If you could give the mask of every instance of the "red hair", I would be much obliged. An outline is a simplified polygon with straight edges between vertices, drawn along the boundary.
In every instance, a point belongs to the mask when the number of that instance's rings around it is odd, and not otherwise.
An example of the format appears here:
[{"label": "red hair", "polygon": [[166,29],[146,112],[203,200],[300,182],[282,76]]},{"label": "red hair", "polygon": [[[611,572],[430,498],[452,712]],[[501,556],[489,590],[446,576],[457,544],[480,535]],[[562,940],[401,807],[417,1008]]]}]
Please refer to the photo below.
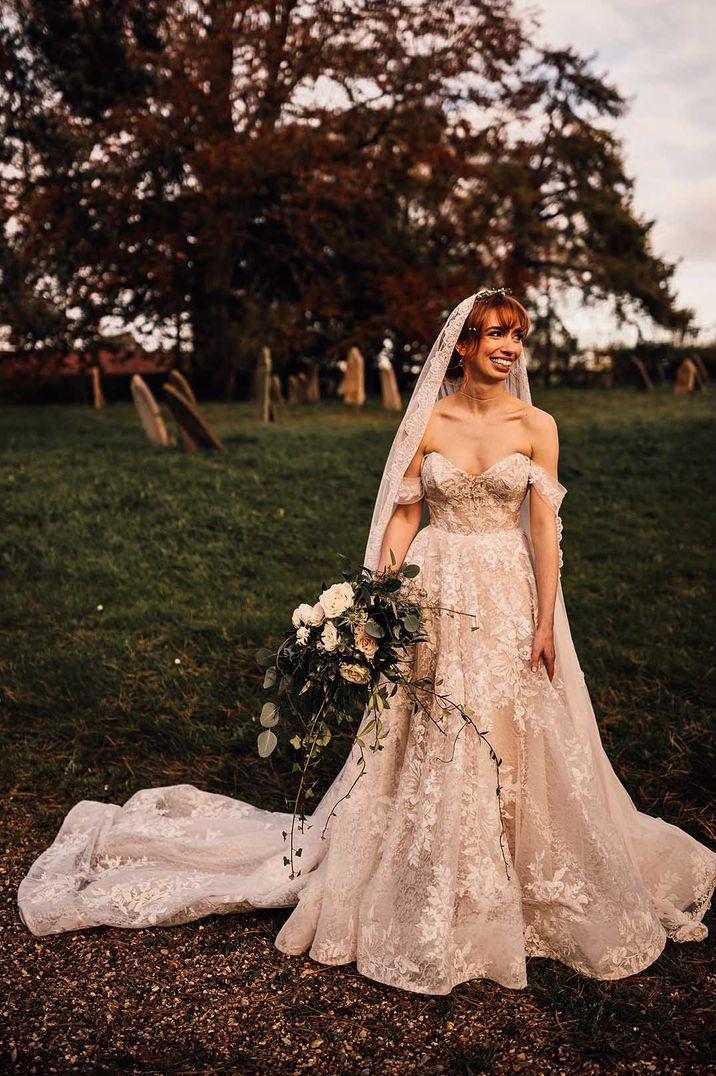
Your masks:
[{"label": "red hair", "polygon": [[[508,295],[498,293],[476,301],[466,319],[457,343],[478,344],[482,337],[489,312],[497,313],[499,326],[507,330],[517,328],[526,336],[529,331],[531,323],[526,309],[518,300]],[[462,375],[462,355],[455,349],[446,370],[445,376],[450,379],[456,379]]]}]

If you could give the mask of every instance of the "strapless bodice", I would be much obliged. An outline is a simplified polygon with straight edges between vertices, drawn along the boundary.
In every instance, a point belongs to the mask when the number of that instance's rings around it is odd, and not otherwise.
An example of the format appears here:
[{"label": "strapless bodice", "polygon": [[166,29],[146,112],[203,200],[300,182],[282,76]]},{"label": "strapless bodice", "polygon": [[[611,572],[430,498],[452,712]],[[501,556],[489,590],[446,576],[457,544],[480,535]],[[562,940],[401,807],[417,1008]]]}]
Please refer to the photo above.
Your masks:
[{"label": "strapless bodice", "polygon": [[460,535],[488,535],[520,532],[520,510],[529,486],[552,508],[556,518],[558,541],[561,537],[560,505],[567,489],[531,458],[522,452],[513,452],[479,474],[464,471],[440,452],[432,451],[423,456],[420,477],[403,477],[396,494],[395,504],[408,504],[425,498],[429,508],[431,530]]},{"label": "strapless bodice", "polygon": [[514,452],[479,474],[464,471],[439,452],[432,451],[423,458],[421,477],[423,493],[429,507],[431,525],[440,530],[463,534],[485,534],[516,530],[519,526],[519,513],[529,482],[531,459],[522,452]]}]

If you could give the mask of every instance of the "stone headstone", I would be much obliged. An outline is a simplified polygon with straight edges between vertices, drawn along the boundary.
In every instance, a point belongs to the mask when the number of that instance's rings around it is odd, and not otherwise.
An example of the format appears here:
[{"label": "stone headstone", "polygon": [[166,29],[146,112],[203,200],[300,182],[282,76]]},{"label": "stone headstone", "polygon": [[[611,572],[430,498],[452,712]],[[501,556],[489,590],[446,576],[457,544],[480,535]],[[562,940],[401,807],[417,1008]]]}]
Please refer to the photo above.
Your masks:
[{"label": "stone headstone", "polygon": [[690,394],[695,391],[697,379],[697,369],[695,364],[690,358],[685,358],[680,364],[676,371],[674,387],[674,395],[681,395]]},{"label": "stone headstone", "polygon": [[297,376],[298,402],[305,405],[308,401],[308,393],[309,389],[308,384],[308,375],[304,372],[300,372]]},{"label": "stone headstone", "polygon": [[320,401],[320,394],[319,371],[317,365],[312,365],[306,376],[307,377],[306,386],[306,402],[311,403],[315,403]]},{"label": "stone headstone", "polygon": [[365,365],[363,357],[358,348],[354,346],[349,349],[346,361],[346,367],[343,388],[343,394],[345,403],[351,406],[363,406],[365,402]]},{"label": "stone headstone", "polygon": [[155,445],[166,446],[170,444],[170,439],[158,405],[153,395],[141,376],[135,373],[131,380],[130,387],[134,405],[140,420],[150,442]]},{"label": "stone headstone", "polygon": [[196,398],[188,381],[178,369],[172,369],[168,375],[168,383],[172,385],[188,399],[191,403],[196,404]]},{"label": "stone headstone", "polygon": [[[196,406],[196,399],[190,384],[181,372],[175,368],[170,371],[168,375],[168,382],[192,404]],[[191,451],[197,448],[185,428],[181,426],[178,426],[180,439],[185,449]]]},{"label": "stone headstone", "polygon": [[179,428],[186,431],[189,441],[185,441],[185,445],[192,450],[208,450],[225,451],[225,447],[222,443],[212,432],[194,404],[193,404],[171,384],[167,381],[162,388],[168,406]]},{"label": "stone headstone", "polygon": [[256,392],[258,407],[258,415],[259,421],[266,422],[273,420],[270,392],[270,386],[272,359],[270,349],[264,345],[261,351],[256,370]]},{"label": "stone headstone", "polygon": [[296,375],[289,375],[287,383],[288,389],[288,394],[287,398],[290,405],[299,403],[299,389],[298,380]]},{"label": "stone headstone", "polygon": [[281,405],[283,401],[281,382],[280,378],[278,374],[272,374],[270,380],[270,396],[272,404],[276,407]]},{"label": "stone headstone", "polygon": [[393,411],[400,411],[402,408],[402,403],[393,366],[389,358],[382,357],[378,365],[380,381],[382,405],[385,409]]}]

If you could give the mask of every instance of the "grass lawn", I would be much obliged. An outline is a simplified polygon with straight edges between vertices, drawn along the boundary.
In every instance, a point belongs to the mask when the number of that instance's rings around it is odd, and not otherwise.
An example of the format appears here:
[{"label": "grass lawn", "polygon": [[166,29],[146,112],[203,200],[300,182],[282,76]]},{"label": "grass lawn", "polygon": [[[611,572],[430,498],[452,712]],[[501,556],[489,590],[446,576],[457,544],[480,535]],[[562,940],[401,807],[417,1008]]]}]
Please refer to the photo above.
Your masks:
[{"label": "grass lawn", "polygon": [[[281,637],[292,609],[339,576],[339,552],[360,561],[383,462],[398,419],[371,405],[357,415],[334,403],[291,409],[274,425],[260,426],[247,404],[207,404],[204,413],[229,450],[222,457],[151,448],[127,403],[97,411],[79,407],[0,408],[3,598],[0,643],[5,940],[0,965],[0,1068],[18,1072],[254,1072],[271,1066],[286,1072],[705,1072],[709,1058],[711,944],[669,944],[659,961],[640,975],[615,983],[589,981],[548,960],[531,960],[528,990],[513,993],[483,980],[461,985],[446,999],[407,994],[363,979],[352,965],[338,970],[279,953],[271,944],[287,910],[214,918],[183,927],[132,932],[108,929],[36,940],[19,923],[14,903],[17,884],[33,859],[52,839],[67,809],[82,798],[121,803],[140,787],[186,782],[284,810],[292,788],[290,747],[259,761],[254,748],[262,692],[253,652]],[[556,415],[561,435],[560,479],[566,484],[563,585],[576,644],[609,755],[638,807],[682,826],[707,844],[715,838],[708,788],[714,769],[713,738],[714,615],[708,586],[713,532],[714,397],[551,391],[535,401]],[[346,739],[334,741],[326,786],[349,749]]]}]

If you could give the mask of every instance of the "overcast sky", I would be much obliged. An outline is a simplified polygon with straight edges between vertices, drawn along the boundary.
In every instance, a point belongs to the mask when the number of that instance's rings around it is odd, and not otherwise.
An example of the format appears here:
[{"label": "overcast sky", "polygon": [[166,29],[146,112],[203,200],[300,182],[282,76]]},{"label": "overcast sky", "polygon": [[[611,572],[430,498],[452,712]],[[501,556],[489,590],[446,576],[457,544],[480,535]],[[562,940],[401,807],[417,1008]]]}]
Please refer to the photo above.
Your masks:
[{"label": "overcast sky", "polygon": [[[695,309],[700,324],[716,336],[716,78],[716,2],[712,0],[588,0],[582,5],[573,0],[521,0],[521,8],[540,11],[541,39],[551,45],[571,44],[583,55],[596,54],[592,68],[615,85],[630,105],[627,115],[611,124],[623,145],[627,172],[635,181],[635,204],[638,214],[654,220],[653,243],[655,252],[671,261],[680,261],[674,280],[680,303]],[[571,315],[570,324],[585,343],[607,344],[614,331],[591,313]]]}]

